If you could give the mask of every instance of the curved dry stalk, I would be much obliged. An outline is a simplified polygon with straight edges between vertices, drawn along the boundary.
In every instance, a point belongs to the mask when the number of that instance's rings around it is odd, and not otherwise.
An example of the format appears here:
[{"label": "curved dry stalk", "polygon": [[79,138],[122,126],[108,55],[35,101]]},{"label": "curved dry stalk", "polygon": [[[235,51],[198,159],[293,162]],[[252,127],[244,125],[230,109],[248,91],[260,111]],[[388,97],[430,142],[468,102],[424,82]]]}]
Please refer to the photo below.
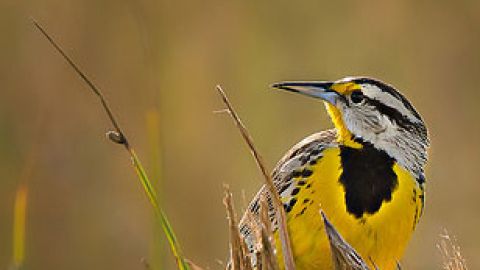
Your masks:
[{"label": "curved dry stalk", "polygon": [[231,260],[229,270],[252,270],[251,263],[247,255],[248,253],[244,240],[238,229],[238,221],[236,213],[234,208],[232,194],[229,189],[228,185],[224,185],[224,197],[223,202],[227,212],[227,217],[229,226],[230,238],[230,256]]},{"label": "curved dry stalk", "polygon": [[216,88],[227,108],[227,111],[234,121],[242,136],[250,149],[258,167],[264,177],[266,185],[273,199],[273,204],[276,210],[277,218],[279,222],[279,232],[285,267],[286,270],[294,270],[295,267],[291,245],[287,228],[286,215],[279,195],[274,185],[270,174],[267,170],[263,159],[255,147],[253,141],[246,128],[240,119],[229,100],[226,94],[219,84]]}]

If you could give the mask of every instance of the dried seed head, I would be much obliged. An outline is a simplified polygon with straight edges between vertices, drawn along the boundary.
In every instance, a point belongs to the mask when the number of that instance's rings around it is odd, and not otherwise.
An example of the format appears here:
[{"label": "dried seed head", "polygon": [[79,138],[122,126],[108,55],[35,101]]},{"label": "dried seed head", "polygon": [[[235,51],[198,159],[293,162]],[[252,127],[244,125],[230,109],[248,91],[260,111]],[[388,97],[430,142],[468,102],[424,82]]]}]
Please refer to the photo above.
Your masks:
[{"label": "dried seed head", "polygon": [[116,131],[109,131],[106,133],[106,137],[112,141],[118,144],[120,144],[124,145],[126,142],[126,140],[124,136],[120,133]]}]

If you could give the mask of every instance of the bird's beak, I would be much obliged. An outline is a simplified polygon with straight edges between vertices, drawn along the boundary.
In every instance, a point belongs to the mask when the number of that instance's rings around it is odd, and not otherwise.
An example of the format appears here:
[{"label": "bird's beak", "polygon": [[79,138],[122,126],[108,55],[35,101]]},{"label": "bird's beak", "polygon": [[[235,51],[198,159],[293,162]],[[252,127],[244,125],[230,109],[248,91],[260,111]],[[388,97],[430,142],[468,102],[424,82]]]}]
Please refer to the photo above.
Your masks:
[{"label": "bird's beak", "polygon": [[298,93],[308,96],[321,99],[333,105],[336,105],[337,101],[340,96],[337,92],[332,89],[334,82],[324,81],[317,82],[281,82],[273,84],[272,87],[280,89]]}]

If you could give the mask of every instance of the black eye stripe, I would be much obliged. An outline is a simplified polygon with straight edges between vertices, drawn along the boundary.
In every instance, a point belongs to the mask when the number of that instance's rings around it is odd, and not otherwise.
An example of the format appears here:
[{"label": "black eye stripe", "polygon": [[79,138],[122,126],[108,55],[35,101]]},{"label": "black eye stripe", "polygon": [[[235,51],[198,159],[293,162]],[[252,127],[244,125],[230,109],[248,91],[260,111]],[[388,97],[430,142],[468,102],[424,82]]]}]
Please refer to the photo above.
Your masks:
[{"label": "black eye stripe", "polygon": [[368,78],[364,77],[365,78],[359,78],[355,80],[354,81],[359,84],[370,84],[375,86],[382,90],[382,91],[387,93],[391,95],[395,98],[401,101],[402,103],[416,118],[421,120],[422,118],[414,108],[403,95],[399,92],[392,86],[378,80],[372,78]]}]

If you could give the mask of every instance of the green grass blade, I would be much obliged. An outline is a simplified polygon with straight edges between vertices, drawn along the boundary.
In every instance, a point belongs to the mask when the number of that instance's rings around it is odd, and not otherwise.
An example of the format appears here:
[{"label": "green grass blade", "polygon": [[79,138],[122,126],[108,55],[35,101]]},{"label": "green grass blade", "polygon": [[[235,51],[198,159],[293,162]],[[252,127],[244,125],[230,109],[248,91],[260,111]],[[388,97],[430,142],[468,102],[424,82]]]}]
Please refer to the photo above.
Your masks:
[{"label": "green grass blade", "polygon": [[181,270],[190,270],[189,264],[185,260],[173,229],[168,220],[165,213],[161,209],[159,205],[157,196],[156,192],[143,167],[135,152],[131,149],[130,153],[132,158],[133,165],[141,182],[145,192],[150,202],[154,209],[155,215],[162,228],[169,243],[172,252],[177,262],[178,268]]},{"label": "green grass blade", "polygon": [[55,49],[74,70],[77,74],[88,86],[92,92],[92,93],[96,95],[115,130],[107,133],[107,137],[114,142],[124,146],[129,153],[138,176],[147,195],[155,211],[156,218],[160,223],[167,238],[170,244],[170,247],[177,261],[178,266],[180,270],[190,270],[190,268],[183,257],[178,243],[171,227],[165,215],[160,209],[157,195],[153,186],[149,180],[141,163],[120,127],[102,92],[86,75],[55,41],[40,24],[33,20],[34,26],[39,30]]},{"label": "green grass blade", "polygon": [[26,220],[26,214],[28,193],[28,189],[26,185],[23,184],[18,187],[17,192],[15,197],[14,212],[13,235],[13,250],[12,269],[21,269],[25,259],[25,242]]},{"label": "green grass blade", "polygon": [[[157,107],[153,107],[145,112],[145,118],[148,152],[149,166],[149,175],[153,185],[157,193],[158,204],[163,205],[162,172],[162,161],[160,135],[160,114]],[[166,269],[167,265],[166,263],[167,259],[165,255],[167,250],[167,243],[163,236],[163,230],[156,220],[154,220],[153,232],[153,236],[151,240],[149,266],[150,264],[150,270],[161,270]]]}]

